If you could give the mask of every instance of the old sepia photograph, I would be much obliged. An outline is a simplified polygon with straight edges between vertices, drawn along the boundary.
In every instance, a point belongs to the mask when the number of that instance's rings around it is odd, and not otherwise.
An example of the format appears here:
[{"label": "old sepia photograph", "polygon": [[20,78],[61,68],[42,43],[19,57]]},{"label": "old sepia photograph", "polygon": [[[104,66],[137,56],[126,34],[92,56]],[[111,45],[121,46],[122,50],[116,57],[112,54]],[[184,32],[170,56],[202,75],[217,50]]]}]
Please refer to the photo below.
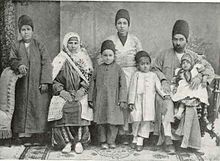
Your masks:
[{"label": "old sepia photograph", "polygon": [[86,161],[220,161],[220,37],[220,3],[216,1],[127,1],[114,1],[39,0],[0,0],[0,160],[63,160]]}]

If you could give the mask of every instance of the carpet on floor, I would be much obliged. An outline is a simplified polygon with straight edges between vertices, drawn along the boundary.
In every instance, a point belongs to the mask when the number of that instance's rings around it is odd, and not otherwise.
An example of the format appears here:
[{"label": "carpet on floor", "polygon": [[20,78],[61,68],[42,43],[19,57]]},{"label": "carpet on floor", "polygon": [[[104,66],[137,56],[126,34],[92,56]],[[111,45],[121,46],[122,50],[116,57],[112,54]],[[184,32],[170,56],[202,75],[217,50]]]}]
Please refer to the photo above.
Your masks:
[{"label": "carpet on floor", "polygon": [[154,152],[153,147],[144,147],[144,150],[140,152],[137,152],[129,147],[120,145],[115,149],[111,149],[103,150],[96,146],[91,146],[86,149],[82,154],[76,154],[73,150],[71,153],[67,154],[63,154],[62,152],[53,150],[51,147],[47,146],[34,146],[26,147],[23,152],[18,159],[31,160],[29,159],[48,160],[101,160],[132,160],[139,161],[143,160],[152,161],[204,161],[209,160],[204,156],[199,155],[201,154],[196,153],[182,152],[178,152],[174,155],[169,155],[161,150],[155,151]]}]

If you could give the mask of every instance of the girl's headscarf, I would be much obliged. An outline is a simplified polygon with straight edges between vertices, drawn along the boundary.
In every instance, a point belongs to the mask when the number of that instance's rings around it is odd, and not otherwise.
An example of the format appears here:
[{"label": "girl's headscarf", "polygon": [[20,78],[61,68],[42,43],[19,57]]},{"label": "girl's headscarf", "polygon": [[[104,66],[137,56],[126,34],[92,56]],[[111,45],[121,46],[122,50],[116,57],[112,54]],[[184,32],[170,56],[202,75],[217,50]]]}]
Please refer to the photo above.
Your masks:
[{"label": "girl's headscarf", "polygon": [[[81,42],[80,37],[77,33],[71,32],[67,33],[64,37],[63,42],[63,48],[62,49],[63,51],[68,53],[68,54],[72,53],[68,50],[67,46],[67,42],[68,44],[69,39],[73,37],[77,39],[81,45]],[[80,47],[77,49],[79,52]]]}]

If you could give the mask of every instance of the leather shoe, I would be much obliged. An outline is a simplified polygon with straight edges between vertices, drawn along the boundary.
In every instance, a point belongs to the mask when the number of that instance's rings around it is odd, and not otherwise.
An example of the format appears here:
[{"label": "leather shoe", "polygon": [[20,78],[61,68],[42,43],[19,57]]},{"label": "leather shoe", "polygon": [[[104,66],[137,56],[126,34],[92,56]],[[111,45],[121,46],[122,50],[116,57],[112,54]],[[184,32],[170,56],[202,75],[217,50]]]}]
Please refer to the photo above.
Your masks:
[{"label": "leather shoe", "polygon": [[101,144],[101,149],[103,149],[104,150],[109,148],[109,145],[105,143]]},{"label": "leather shoe", "polygon": [[109,144],[109,148],[111,149],[115,149],[116,147],[116,145],[114,144]]}]

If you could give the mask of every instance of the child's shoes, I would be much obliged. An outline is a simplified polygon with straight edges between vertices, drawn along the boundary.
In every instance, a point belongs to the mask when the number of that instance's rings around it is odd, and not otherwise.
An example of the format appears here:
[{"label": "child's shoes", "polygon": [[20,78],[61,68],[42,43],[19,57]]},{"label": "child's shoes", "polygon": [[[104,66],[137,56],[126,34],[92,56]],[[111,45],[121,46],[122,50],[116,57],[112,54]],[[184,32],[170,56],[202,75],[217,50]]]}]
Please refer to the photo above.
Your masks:
[{"label": "child's shoes", "polygon": [[109,148],[111,149],[115,149],[116,148],[116,144],[109,144]]},{"label": "child's shoes", "polygon": [[109,145],[105,143],[101,144],[101,149],[103,149],[104,150],[109,148]]},{"label": "child's shoes", "polygon": [[136,147],[136,151],[138,151],[139,152],[143,150],[143,146],[141,145],[137,145]]}]

